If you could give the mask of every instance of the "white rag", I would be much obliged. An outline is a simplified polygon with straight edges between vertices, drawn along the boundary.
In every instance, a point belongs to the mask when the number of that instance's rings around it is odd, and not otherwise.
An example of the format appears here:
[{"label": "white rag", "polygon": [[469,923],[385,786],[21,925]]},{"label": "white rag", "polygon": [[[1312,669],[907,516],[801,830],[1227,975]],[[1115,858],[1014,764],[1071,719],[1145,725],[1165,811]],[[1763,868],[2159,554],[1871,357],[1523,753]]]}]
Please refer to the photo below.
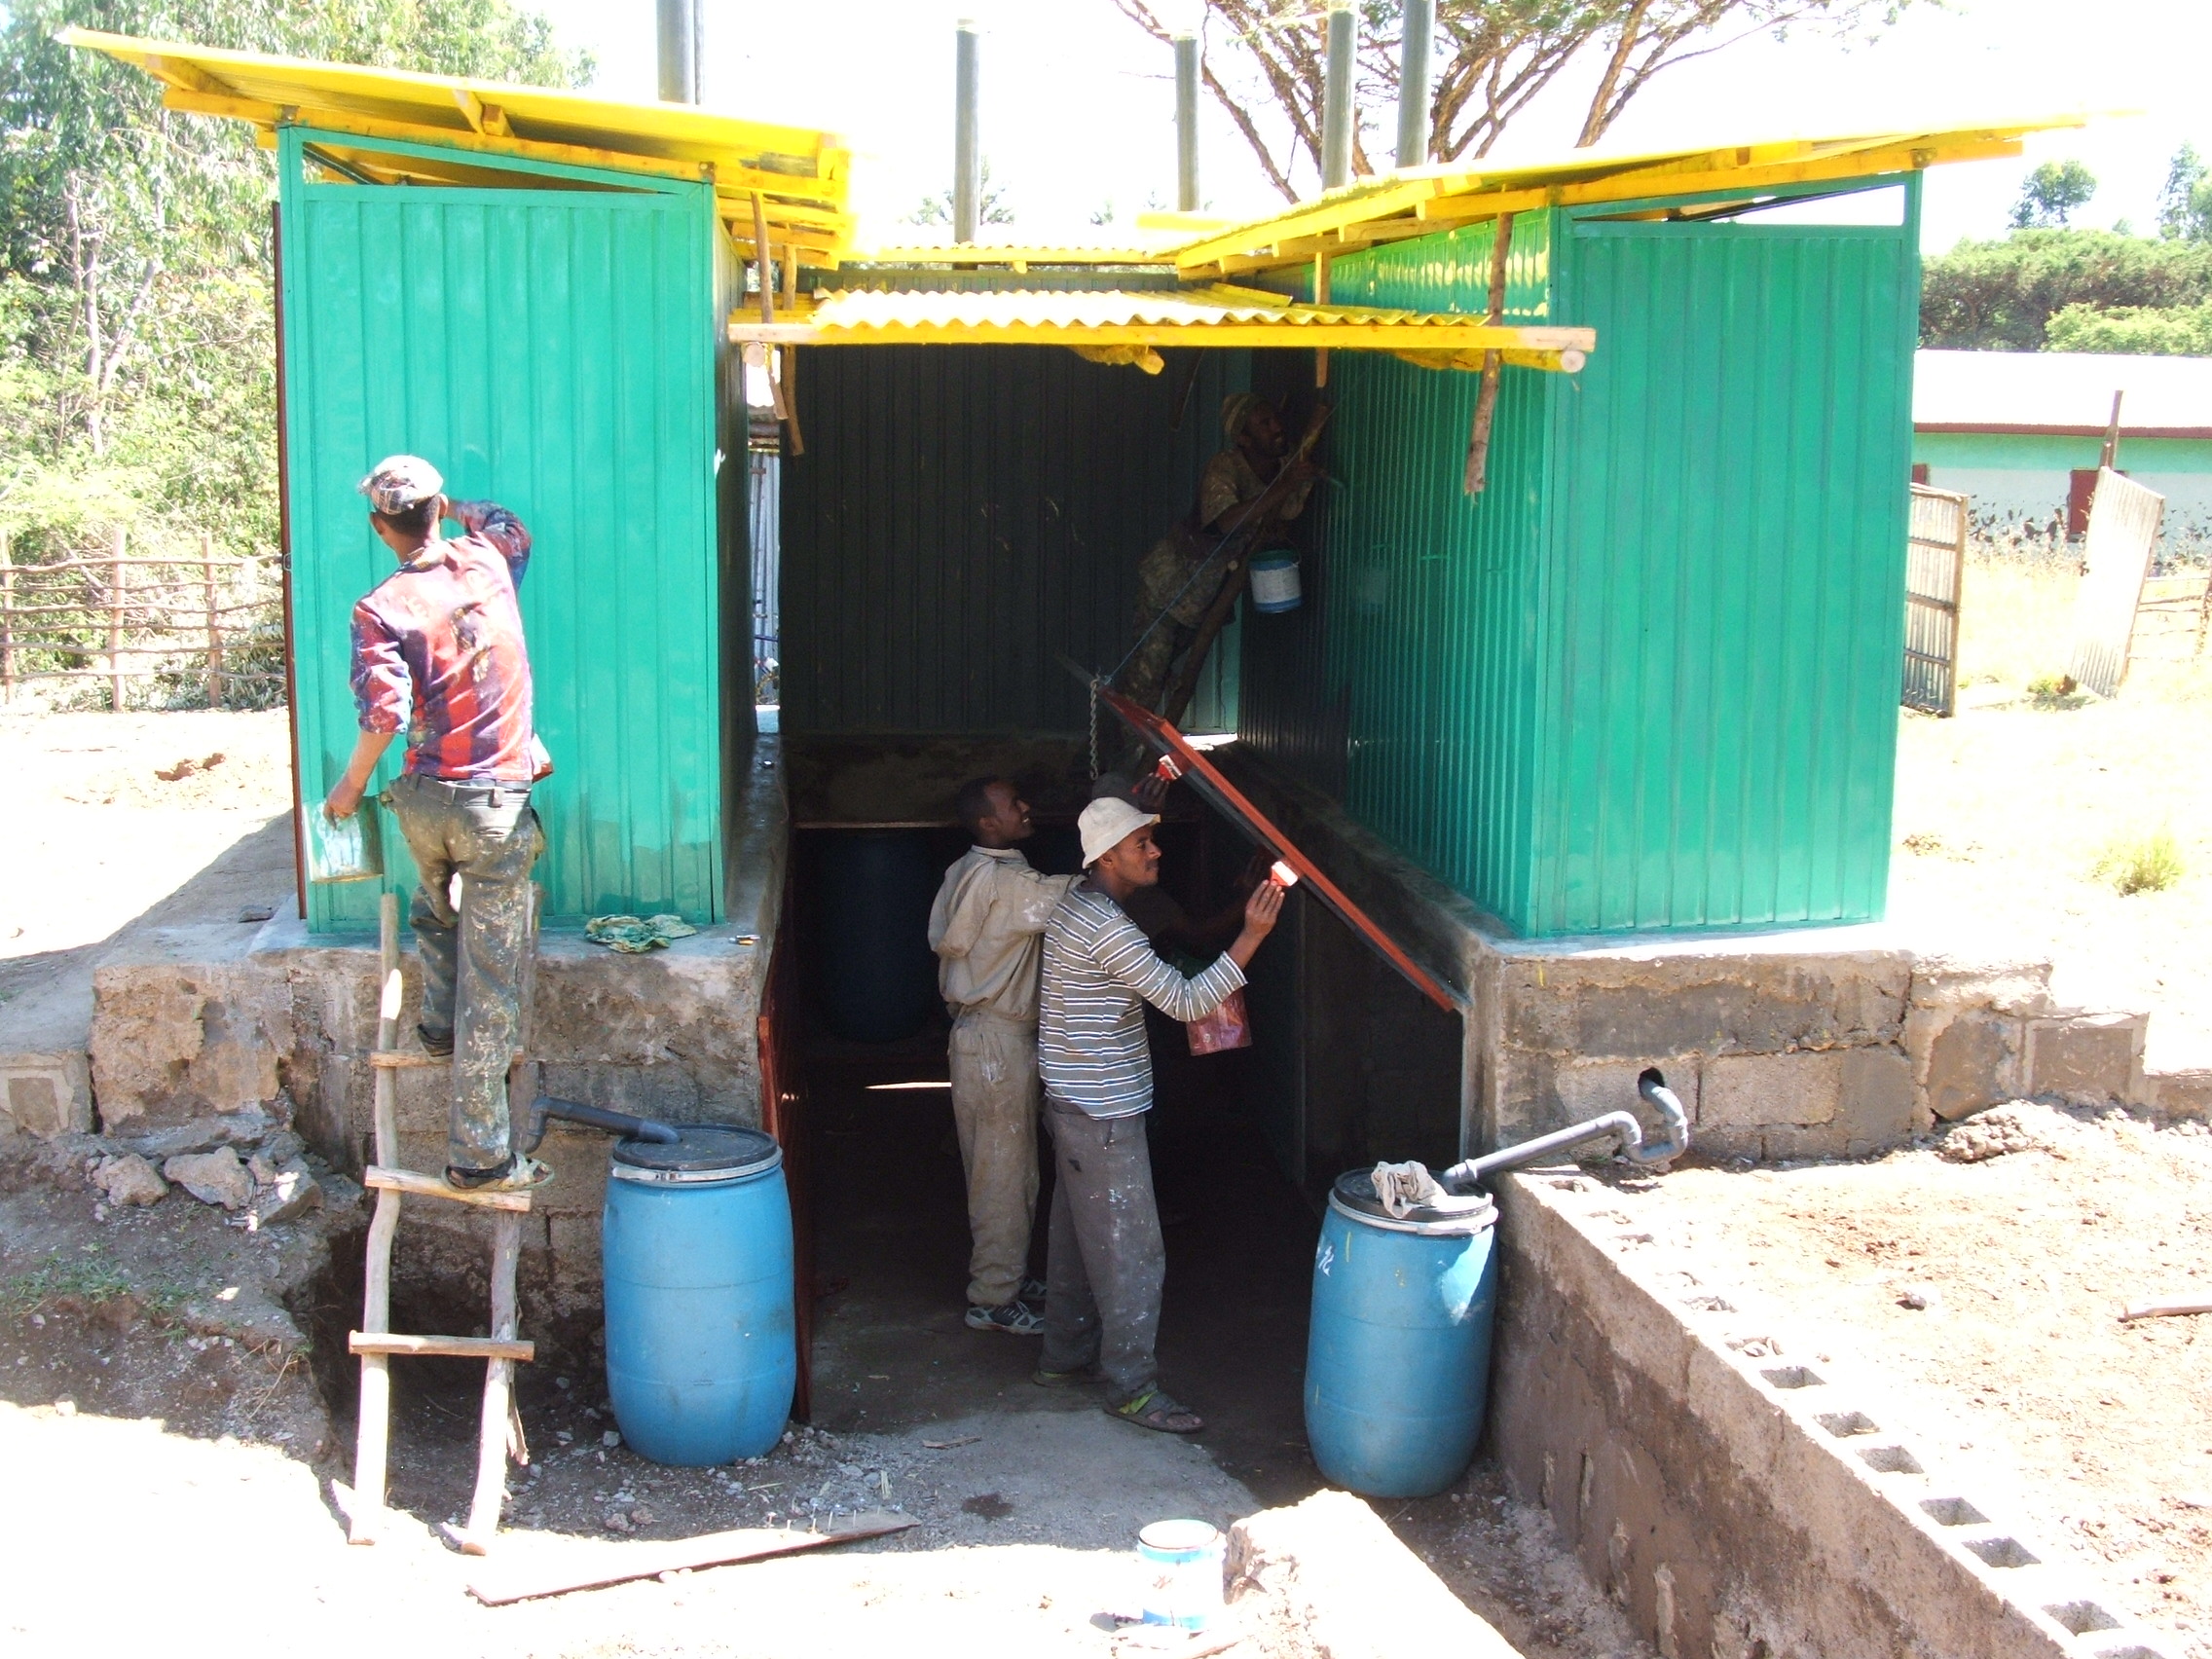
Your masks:
[{"label": "white rag", "polygon": [[1413,1161],[1398,1163],[1379,1162],[1372,1172],[1373,1187],[1386,1213],[1393,1218],[1402,1218],[1414,1209],[1445,1197],[1445,1191],[1422,1162]]}]

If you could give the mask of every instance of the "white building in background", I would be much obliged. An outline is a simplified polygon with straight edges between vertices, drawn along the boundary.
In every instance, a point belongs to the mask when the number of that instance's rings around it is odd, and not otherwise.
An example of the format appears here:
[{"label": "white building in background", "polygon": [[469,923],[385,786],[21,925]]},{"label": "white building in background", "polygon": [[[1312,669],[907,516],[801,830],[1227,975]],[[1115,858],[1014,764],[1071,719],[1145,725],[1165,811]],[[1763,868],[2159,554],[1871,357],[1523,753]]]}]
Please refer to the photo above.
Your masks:
[{"label": "white building in background", "polygon": [[2116,393],[2122,393],[2119,469],[2165,497],[2166,556],[2199,557],[2212,550],[2212,358],[2084,353],[1922,350],[1916,354],[1912,453],[1914,481],[1971,496],[1976,531],[1986,535],[2080,535]]}]

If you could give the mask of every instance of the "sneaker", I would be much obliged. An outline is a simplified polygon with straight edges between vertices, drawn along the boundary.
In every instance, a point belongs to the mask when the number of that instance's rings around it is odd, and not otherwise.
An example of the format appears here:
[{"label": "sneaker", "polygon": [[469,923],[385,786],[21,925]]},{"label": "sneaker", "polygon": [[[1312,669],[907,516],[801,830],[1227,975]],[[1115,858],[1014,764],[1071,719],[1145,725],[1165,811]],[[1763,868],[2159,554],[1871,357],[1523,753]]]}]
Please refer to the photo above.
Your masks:
[{"label": "sneaker", "polygon": [[455,1050],[454,1036],[450,1031],[441,1035],[436,1035],[420,1023],[416,1029],[418,1038],[425,1053],[435,1057],[451,1057]]},{"label": "sneaker", "polygon": [[1043,1336],[1044,1322],[1041,1316],[1019,1299],[999,1307],[968,1306],[964,1322],[971,1329],[1019,1336]]},{"label": "sneaker", "polygon": [[1034,1278],[1023,1278],[1016,1291],[1016,1299],[1036,1309],[1043,1309],[1048,1299],[1048,1287],[1045,1282]]},{"label": "sneaker", "polygon": [[543,1185],[552,1178],[553,1172],[548,1165],[527,1155],[511,1154],[502,1163],[489,1169],[465,1170],[448,1166],[446,1176],[448,1184],[462,1191],[495,1192],[528,1191]]}]

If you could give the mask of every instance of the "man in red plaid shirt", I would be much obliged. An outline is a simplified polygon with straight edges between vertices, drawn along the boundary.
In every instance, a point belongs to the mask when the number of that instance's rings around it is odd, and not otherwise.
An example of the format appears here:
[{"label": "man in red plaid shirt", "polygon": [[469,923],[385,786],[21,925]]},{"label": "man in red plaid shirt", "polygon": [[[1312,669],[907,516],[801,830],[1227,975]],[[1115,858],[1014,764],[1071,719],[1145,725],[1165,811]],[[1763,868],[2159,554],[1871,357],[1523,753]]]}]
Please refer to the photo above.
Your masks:
[{"label": "man in red plaid shirt", "polygon": [[[352,678],[361,732],[347,771],[324,804],[333,819],[353,814],[385,750],[405,724],[407,760],[387,795],[421,874],[410,914],[425,974],[421,1038],[428,1052],[454,1056],[448,1181],[460,1187],[510,1190],[538,1185],[550,1172],[512,1147],[506,1081],[518,1032],[521,955],[527,946],[531,870],[543,843],[529,796],[542,757],[533,726],[532,677],[517,595],[532,550],[530,535],[512,512],[489,502],[448,500],[436,468],[416,457],[398,456],[382,462],[358,487],[371,502],[370,526],[401,561],[399,569],[354,606]],[[464,533],[450,540],[436,535],[448,517]]]}]

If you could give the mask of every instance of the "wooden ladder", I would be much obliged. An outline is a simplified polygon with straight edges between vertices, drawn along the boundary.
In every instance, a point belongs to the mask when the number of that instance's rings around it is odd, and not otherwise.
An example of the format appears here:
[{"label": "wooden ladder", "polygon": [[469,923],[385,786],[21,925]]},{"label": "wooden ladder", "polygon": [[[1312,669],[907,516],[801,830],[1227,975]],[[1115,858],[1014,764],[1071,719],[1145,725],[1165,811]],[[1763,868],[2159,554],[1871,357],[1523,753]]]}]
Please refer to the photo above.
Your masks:
[{"label": "wooden ladder", "polygon": [[[380,1001],[377,1050],[373,1052],[376,1161],[364,1172],[364,1185],[378,1194],[367,1240],[363,1327],[350,1334],[349,1349],[361,1357],[356,1463],[350,1539],[354,1544],[375,1543],[385,1520],[389,1421],[389,1358],[394,1355],[440,1355],[484,1359],[487,1363],[474,1493],[465,1529],[451,1534],[464,1554],[485,1555],[498,1530],[508,1456],[527,1466],[528,1451],[512,1393],[513,1365],[534,1359],[535,1343],[519,1340],[516,1281],[523,1216],[533,1208],[532,1192],[472,1192],[399,1166],[394,1082],[399,1069],[450,1066],[449,1059],[397,1051],[397,1023],[402,1001],[396,895],[385,894],[380,906]],[[491,1273],[490,1337],[395,1335],[389,1325],[391,1256],[404,1195],[491,1210],[495,1217]],[[521,990],[526,1028],[535,986],[537,895],[534,889]]]}]

